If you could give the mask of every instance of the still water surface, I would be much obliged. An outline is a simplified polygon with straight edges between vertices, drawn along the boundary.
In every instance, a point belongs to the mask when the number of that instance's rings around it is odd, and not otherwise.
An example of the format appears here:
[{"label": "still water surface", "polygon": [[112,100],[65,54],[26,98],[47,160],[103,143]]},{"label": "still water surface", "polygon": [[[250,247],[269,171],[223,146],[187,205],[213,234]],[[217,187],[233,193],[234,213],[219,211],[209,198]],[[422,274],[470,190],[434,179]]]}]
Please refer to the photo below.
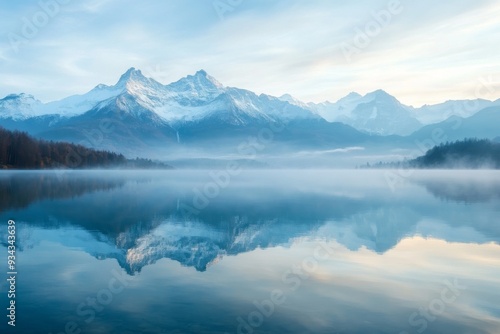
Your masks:
[{"label": "still water surface", "polygon": [[[208,171],[123,172],[119,171],[19,172],[0,172],[1,269],[7,273],[7,220],[15,219],[17,236],[16,328],[7,327],[5,314],[0,327],[2,333],[377,333],[500,333],[500,173],[492,171],[420,171],[405,178],[383,171],[274,170],[270,171],[244,171],[237,175],[217,175]],[[2,279],[2,310],[7,307],[7,283]]]}]

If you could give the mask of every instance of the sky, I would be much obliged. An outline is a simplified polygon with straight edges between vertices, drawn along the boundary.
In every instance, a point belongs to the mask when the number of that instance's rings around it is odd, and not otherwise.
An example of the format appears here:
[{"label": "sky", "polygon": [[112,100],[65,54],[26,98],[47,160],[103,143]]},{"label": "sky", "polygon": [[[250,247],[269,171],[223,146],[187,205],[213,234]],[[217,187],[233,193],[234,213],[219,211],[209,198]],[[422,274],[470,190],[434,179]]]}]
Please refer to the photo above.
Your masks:
[{"label": "sky", "polygon": [[0,98],[12,93],[28,93],[45,102],[87,92],[100,83],[111,85],[130,67],[141,69],[144,74],[166,84],[203,69],[224,85],[277,96],[288,93],[305,102],[335,101],[353,91],[365,94],[380,88],[395,96],[403,103],[415,106],[438,103],[448,100],[482,98],[493,100],[500,98],[500,2],[495,0],[419,0],[361,0],[355,1],[325,0],[98,0],[28,0],[24,1],[3,1],[0,5]]}]

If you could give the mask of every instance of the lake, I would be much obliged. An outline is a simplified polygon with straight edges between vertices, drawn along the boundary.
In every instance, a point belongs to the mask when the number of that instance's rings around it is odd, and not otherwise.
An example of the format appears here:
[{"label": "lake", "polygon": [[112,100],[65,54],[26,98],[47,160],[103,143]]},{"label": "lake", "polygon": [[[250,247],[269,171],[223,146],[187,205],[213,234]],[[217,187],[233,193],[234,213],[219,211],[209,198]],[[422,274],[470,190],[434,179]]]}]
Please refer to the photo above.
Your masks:
[{"label": "lake", "polygon": [[14,220],[16,237],[15,328],[7,325],[9,283],[2,278],[2,333],[346,333],[500,333],[500,171],[428,171],[400,172],[377,170],[246,170],[229,169],[222,171],[0,171],[0,218],[2,222],[0,256],[4,276],[8,278],[8,220]]}]

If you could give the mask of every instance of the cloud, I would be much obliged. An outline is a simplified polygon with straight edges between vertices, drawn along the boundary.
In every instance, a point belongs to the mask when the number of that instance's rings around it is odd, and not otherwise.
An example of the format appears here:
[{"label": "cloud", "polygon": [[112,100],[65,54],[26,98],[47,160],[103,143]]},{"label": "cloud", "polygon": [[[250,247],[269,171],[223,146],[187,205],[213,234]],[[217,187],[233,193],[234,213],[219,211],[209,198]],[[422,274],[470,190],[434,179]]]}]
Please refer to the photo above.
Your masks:
[{"label": "cloud", "polygon": [[347,147],[345,148],[341,148],[328,150],[314,151],[303,151],[295,153],[294,156],[309,156],[314,155],[312,156],[323,155],[334,154],[343,153],[347,153],[357,151],[363,151],[366,149],[363,147]]}]

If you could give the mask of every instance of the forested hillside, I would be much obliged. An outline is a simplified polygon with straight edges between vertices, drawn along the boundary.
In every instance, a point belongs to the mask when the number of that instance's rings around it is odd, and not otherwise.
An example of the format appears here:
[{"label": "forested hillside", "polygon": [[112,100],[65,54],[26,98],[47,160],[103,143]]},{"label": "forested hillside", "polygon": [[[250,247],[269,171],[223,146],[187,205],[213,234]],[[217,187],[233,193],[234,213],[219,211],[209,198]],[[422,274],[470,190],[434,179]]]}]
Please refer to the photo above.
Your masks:
[{"label": "forested hillside", "polygon": [[410,166],[420,168],[491,168],[500,169],[500,143],[496,143],[489,140],[469,139],[443,144],[428,150],[425,155],[410,161]]},{"label": "forested hillside", "polygon": [[119,166],[127,163],[127,159],[122,155],[106,151],[99,151],[87,148],[83,146],[62,142],[52,142],[35,139],[23,132],[15,131],[13,132],[0,128],[0,168],[31,169],[56,168],[68,168],[75,169],[80,168],[103,167]]},{"label": "forested hillside", "polygon": [[441,168],[444,169],[478,169],[482,168],[493,169],[500,169],[500,142],[492,141],[485,139],[466,139],[461,141],[449,142],[438,145],[427,151],[424,155],[412,160],[406,160],[402,162],[393,162],[385,163],[381,162],[373,165],[367,164],[358,168],[408,168],[431,169]]}]

